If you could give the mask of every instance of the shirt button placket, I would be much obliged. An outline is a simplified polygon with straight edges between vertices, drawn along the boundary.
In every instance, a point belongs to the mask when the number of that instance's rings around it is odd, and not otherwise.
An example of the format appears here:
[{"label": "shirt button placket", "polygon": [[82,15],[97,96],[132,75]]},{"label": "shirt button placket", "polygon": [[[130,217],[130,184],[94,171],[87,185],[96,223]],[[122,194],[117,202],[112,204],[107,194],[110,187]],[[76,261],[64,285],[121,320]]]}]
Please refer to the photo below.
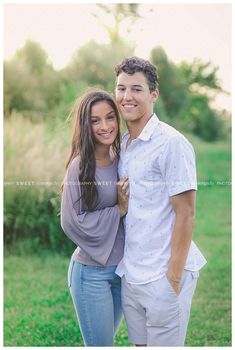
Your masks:
[{"label": "shirt button placket", "polygon": [[127,149],[124,155],[123,164],[123,169],[124,173],[123,175],[128,177],[128,179],[130,175],[129,172],[129,167],[130,153]]}]

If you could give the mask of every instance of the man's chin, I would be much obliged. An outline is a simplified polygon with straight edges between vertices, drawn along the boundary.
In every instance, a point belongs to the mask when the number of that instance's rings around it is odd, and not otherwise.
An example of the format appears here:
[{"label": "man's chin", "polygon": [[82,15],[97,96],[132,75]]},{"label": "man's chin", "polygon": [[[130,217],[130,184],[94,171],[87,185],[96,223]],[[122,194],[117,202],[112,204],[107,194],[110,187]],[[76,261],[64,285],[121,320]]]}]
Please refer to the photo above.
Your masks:
[{"label": "man's chin", "polygon": [[130,120],[135,120],[137,116],[136,116],[132,113],[124,112],[126,113],[122,113],[122,115],[123,119],[127,121]]},{"label": "man's chin", "polygon": [[123,118],[127,123],[131,122],[129,123],[133,122],[135,122],[139,119],[138,118],[137,116],[123,116]]}]

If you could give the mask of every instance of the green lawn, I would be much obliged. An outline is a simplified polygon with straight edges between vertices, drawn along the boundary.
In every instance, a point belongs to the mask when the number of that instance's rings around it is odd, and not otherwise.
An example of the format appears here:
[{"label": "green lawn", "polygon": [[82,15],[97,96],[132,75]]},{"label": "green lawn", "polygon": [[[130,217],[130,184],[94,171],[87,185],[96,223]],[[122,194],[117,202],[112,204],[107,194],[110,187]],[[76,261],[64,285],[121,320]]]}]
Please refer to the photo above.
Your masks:
[{"label": "green lawn", "polygon": [[[194,240],[206,256],[208,263],[201,273],[193,303],[187,337],[186,346],[231,346],[231,184],[231,152],[229,143],[205,144],[192,139],[197,155],[199,189],[197,197],[197,217],[194,235]],[[4,346],[83,346],[82,340],[67,286],[67,270],[70,259],[63,256],[45,253],[40,256],[36,255],[11,255],[5,250],[4,267]],[[129,346],[126,327],[123,321],[116,338],[115,346]]]}]

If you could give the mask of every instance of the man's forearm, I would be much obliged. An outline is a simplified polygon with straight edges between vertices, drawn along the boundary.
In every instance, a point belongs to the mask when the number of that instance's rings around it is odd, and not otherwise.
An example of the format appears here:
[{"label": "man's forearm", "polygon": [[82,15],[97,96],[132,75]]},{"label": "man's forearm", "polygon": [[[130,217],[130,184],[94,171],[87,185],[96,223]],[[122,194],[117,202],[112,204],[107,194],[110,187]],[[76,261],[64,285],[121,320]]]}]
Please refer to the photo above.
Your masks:
[{"label": "man's forearm", "polygon": [[176,216],[176,219],[172,236],[171,245],[171,256],[169,261],[168,270],[167,274],[169,278],[176,281],[180,281],[185,265],[192,238],[192,234],[194,226],[194,214],[188,215],[180,215]]}]

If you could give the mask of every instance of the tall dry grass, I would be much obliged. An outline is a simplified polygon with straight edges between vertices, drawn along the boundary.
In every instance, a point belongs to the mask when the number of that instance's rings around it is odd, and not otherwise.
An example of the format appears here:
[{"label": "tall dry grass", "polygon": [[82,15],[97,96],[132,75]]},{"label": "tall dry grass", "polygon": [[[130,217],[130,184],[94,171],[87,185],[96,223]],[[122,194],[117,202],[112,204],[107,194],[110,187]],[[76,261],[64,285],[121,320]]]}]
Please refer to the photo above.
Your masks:
[{"label": "tall dry grass", "polygon": [[71,251],[71,242],[65,237],[60,226],[60,186],[64,176],[65,170],[65,164],[69,153],[71,134],[71,127],[70,123],[43,122],[35,123],[19,114],[15,113],[5,121],[4,128],[4,242],[13,249],[16,243],[23,239],[28,241],[21,246],[22,251],[27,248],[28,251],[38,249],[38,246],[42,245],[54,250],[63,249]]},{"label": "tall dry grass", "polygon": [[65,163],[69,152],[71,133],[71,127],[69,123],[57,123],[55,125],[43,122],[39,123],[34,123],[28,119],[24,118],[21,114],[13,113],[11,117],[5,121],[4,126],[4,181],[35,181],[39,183],[49,182],[59,184],[63,178]]}]

